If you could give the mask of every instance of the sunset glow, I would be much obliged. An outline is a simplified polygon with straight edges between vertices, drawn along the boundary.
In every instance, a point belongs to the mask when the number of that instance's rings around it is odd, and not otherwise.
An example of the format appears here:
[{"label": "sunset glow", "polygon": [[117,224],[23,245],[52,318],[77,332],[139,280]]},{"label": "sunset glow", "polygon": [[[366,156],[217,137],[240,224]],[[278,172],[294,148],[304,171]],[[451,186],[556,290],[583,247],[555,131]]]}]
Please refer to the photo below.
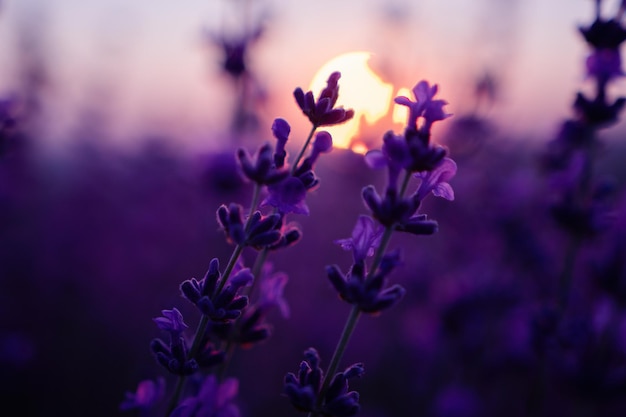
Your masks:
[{"label": "sunset glow", "polygon": [[[340,82],[340,90],[338,104],[355,110],[355,116],[350,122],[337,126],[333,126],[327,129],[333,136],[333,142],[335,146],[343,148],[352,148],[353,140],[357,138],[362,123],[366,123],[370,125],[375,123],[386,115],[392,102],[392,95],[394,88],[391,84],[384,82],[367,64],[372,55],[368,52],[350,52],[335,57],[322,66],[314,76],[310,86],[311,91],[319,91],[325,87],[328,76],[335,71],[340,71],[342,75]],[[355,145],[355,151],[361,153],[367,150],[364,144]]]}]

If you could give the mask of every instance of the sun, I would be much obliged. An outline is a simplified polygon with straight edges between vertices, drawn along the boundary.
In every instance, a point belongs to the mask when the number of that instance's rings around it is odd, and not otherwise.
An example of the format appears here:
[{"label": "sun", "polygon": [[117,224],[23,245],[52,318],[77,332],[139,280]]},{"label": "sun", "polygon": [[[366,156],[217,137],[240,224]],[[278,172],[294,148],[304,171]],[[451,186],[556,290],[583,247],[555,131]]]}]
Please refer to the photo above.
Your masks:
[{"label": "sun", "polygon": [[329,75],[335,71],[341,72],[339,96],[337,103],[345,108],[352,108],[355,112],[354,118],[346,123],[326,128],[332,134],[334,146],[352,149],[356,152],[362,153],[368,150],[363,144],[358,142],[358,133],[362,123],[374,124],[388,113],[392,100],[394,89],[393,85],[385,82],[369,67],[368,63],[373,54],[365,51],[358,51],[345,53],[330,60],[321,67],[314,76],[310,86],[310,91],[321,91],[325,86]]}]

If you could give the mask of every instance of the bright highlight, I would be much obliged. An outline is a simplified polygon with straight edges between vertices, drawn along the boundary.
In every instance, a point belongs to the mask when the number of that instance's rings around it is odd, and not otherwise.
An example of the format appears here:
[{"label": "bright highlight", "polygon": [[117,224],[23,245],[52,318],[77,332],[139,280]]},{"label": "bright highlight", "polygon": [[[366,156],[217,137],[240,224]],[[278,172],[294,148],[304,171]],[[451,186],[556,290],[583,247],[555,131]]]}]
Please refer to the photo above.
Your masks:
[{"label": "bright highlight", "polygon": [[354,144],[357,152],[361,153],[365,151],[363,144],[353,143],[358,136],[361,123],[373,124],[385,116],[388,112],[392,101],[393,85],[384,82],[367,64],[372,55],[368,52],[349,52],[332,59],[322,66],[314,76],[309,89],[314,92],[321,91],[325,86],[329,75],[335,71],[341,72],[339,95],[337,105],[354,109],[355,115],[353,119],[343,124],[326,128],[333,135],[333,145],[342,148],[352,148]]}]

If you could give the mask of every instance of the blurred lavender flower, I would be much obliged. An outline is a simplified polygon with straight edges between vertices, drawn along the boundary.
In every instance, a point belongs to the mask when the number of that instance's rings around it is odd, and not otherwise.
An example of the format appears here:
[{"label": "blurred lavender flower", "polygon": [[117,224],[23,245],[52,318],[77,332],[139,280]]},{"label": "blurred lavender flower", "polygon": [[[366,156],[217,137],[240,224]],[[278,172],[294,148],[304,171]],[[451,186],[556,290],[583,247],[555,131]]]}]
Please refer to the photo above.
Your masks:
[{"label": "blurred lavender flower", "polygon": [[327,85],[320,94],[316,102],[311,91],[305,93],[299,86],[293,93],[297,103],[301,110],[309,119],[314,126],[318,127],[323,126],[328,126],[343,123],[353,118],[354,112],[352,109],[346,110],[341,107],[334,108],[338,97],[339,88],[338,81],[341,76],[340,72],[333,72],[329,77],[327,81]]},{"label": "blurred lavender flower", "polygon": [[175,307],[173,310],[162,310],[163,317],[153,319],[159,328],[169,333],[170,339],[169,344],[160,339],[156,338],[151,342],[150,347],[158,362],[170,372],[177,375],[190,375],[198,370],[198,363],[194,358],[190,358],[186,341],[182,334],[183,330],[188,327],[183,321],[182,315]]},{"label": "blurred lavender flower", "polygon": [[338,244],[345,250],[352,250],[355,263],[361,262],[367,257],[371,257],[380,244],[384,229],[380,225],[376,224],[372,218],[364,215],[360,215],[354,227],[350,238],[335,240],[334,243]]},{"label": "blurred lavender flower", "polygon": [[20,102],[17,96],[13,95],[8,96],[0,99],[0,157],[11,147],[10,141],[14,136],[18,122],[19,114],[18,116],[19,110]]},{"label": "blurred lavender flower", "polygon": [[347,417],[355,415],[359,409],[359,394],[354,391],[348,392],[348,380],[357,377],[361,377],[364,373],[363,365],[359,363],[352,365],[342,372],[335,374],[327,390],[318,410],[318,397],[323,378],[323,372],[320,367],[320,358],[315,348],[309,348],[304,352],[305,360],[301,362],[298,374],[289,373],[285,376],[284,387],[284,392],[297,410],[307,412],[320,413],[326,416],[339,417]]},{"label": "blurred lavender flower", "polygon": [[204,380],[197,395],[184,399],[173,411],[169,417],[240,417],[240,412],[238,407],[234,401],[239,388],[238,380],[234,378],[229,378],[220,383],[215,375],[207,375]]},{"label": "blurred lavender flower", "polygon": [[251,45],[252,45],[260,39],[264,31],[263,25],[258,24],[255,28],[237,36],[232,35],[228,36],[224,34],[219,35],[206,30],[204,34],[206,42],[219,48],[222,54],[222,60],[221,65],[224,72],[235,79],[241,78],[249,72],[247,63],[248,59],[247,55]]},{"label": "blurred lavender flower", "polygon": [[149,410],[153,408],[163,397],[165,392],[165,379],[160,377],[155,380],[144,380],[138,383],[136,392],[126,392],[125,396],[125,400],[121,403],[119,407],[121,411],[126,411],[136,409],[140,410],[140,414],[144,414]]},{"label": "blurred lavender flower", "polygon": [[291,176],[277,184],[268,186],[269,194],[260,206],[271,206],[276,208],[279,213],[285,214],[292,213],[308,215],[309,209],[305,201],[307,190],[303,182],[297,177]]},{"label": "blurred lavender flower", "polygon": [[174,308],[171,310],[162,310],[163,316],[152,319],[160,329],[170,333],[172,337],[179,337],[182,333],[188,326],[184,323],[182,315],[178,309]]},{"label": "blurred lavender flower", "polygon": [[265,263],[262,269],[260,280],[260,293],[259,300],[255,303],[256,307],[264,311],[266,311],[273,307],[277,307],[284,318],[288,318],[290,314],[289,306],[284,296],[284,289],[288,281],[288,276],[283,272],[273,272],[273,265],[270,263]]}]

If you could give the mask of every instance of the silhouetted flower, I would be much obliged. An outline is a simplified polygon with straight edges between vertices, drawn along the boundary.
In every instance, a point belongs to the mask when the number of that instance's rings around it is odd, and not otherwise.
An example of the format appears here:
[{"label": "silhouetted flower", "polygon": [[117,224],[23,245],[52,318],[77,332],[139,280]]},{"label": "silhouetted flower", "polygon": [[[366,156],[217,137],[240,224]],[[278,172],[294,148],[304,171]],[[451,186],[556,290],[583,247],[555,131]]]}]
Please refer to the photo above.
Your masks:
[{"label": "silhouetted flower", "polygon": [[387,276],[400,262],[399,252],[395,251],[384,255],[378,270],[371,277],[367,278],[364,262],[360,262],[354,263],[350,271],[347,275],[343,274],[337,265],[326,266],[327,274],[331,282],[343,300],[358,307],[362,311],[366,313],[378,313],[394,305],[401,299],[405,292],[404,288],[397,284],[387,288],[383,288]]},{"label": "silhouetted flower", "polygon": [[277,142],[275,149],[274,158],[274,163],[276,168],[280,168],[284,167],[287,154],[285,147],[290,133],[290,125],[283,118],[278,118],[274,120],[271,128],[274,136],[276,138]]},{"label": "silhouetted flower", "polygon": [[[431,87],[427,81],[421,80],[412,90],[416,101],[412,101],[408,98],[404,96],[399,96],[394,99],[395,103],[409,107],[409,114],[407,122],[407,128],[411,130],[416,130],[420,128],[428,132],[435,121],[443,120],[451,115],[443,111],[443,107],[448,103],[444,100],[432,100],[439,87],[435,84]],[[416,125],[419,117],[423,117],[424,123],[421,127]]]},{"label": "silhouetted flower", "polygon": [[248,297],[238,295],[239,291],[254,279],[248,268],[243,269],[231,276],[220,292],[215,294],[221,277],[218,260],[215,258],[211,260],[209,268],[205,276],[202,280],[198,281],[194,278],[184,281],[180,287],[181,291],[186,298],[198,307],[202,314],[207,315],[212,321],[226,321],[234,319],[240,316],[242,310],[248,305]]},{"label": "silhouetted flower", "polygon": [[346,110],[341,107],[334,108],[338,97],[339,89],[338,81],[341,76],[340,72],[333,72],[329,77],[327,81],[327,86],[322,90],[316,102],[311,91],[305,93],[299,86],[294,92],[294,96],[298,105],[314,126],[327,126],[344,123],[349,120],[355,115],[352,109]]},{"label": "silhouetted flower", "polygon": [[255,29],[237,37],[234,36],[228,37],[224,35],[218,35],[210,33],[206,33],[206,38],[221,49],[222,55],[222,68],[225,73],[236,79],[241,77],[248,72],[247,59],[247,52],[251,44],[260,39],[264,29],[259,25]]},{"label": "silhouetted flower", "polygon": [[584,121],[594,128],[607,127],[617,122],[618,115],[621,111],[626,103],[626,98],[621,97],[617,99],[611,104],[607,104],[602,96],[592,100],[587,99],[582,93],[578,93],[574,104],[574,108]]},{"label": "silhouetted flower", "polygon": [[396,189],[387,189],[384,198],[381,197],[373,186],[369,185],[364,188],[362,192],[363,199],[367,207],[371,210],[373,217],[383,225],[389,227],[398,224],[402,224],[407,222],[414,215],[420,204],[416,195],[406,198],[400,198]]},{"label": "silhouetted flower", "polygon": [[256,157],[256,163],[253,164],[249,154],[246,150],[242,148],[237,151],[237,155],[244,174],[249,179],[260,185],[268,185],[276,183],[286,178],[289,174],[288,170],[284,169],[276,169],[275,162],[275,154],[270,144],[266,144],[259,148]]},{"label": "silhouetted flower", "polygon": [[152,340],[150,347],[158,362],[170,372],[177,375],[189,375],[197,371],[198,365],[195,359],[188,356],[188,350],[186,342],[182,334],[183,330],[187,327],[180,312],[175,308],[172,310],[162,310],[164,317],[153,319],[158,327],[168,333],[170,337],[169,344],[158,338]]},{"label": "silhouetted flower", "polygon": [[301,362],[298,374],[289,373],[285,376],[284,387],[284,392],[297,410],[307,412],[317,412],[330,417],[347,417],[355,415],[359,409],[359,395],[356,391],[348,392],[348,380],[357,377],[361,377],[364,373],[363,364],[353,364],[344,371],[335,374],[326,391],[320,409],[316,410],[317,399],[319,395],[323,378],[323,372],[319,366],[320,360],[318,353],[314,348],[309,348],[304,352],[305,360]]},{"label": "silhouetted flower", "polygon": [[626,39],[626,31],[618,21],[612,19],[610,20],[605,20],[598,18],[588,27],[579,27],[579,30],[582,34],[589,45],[595,49],[617,49]]}]

